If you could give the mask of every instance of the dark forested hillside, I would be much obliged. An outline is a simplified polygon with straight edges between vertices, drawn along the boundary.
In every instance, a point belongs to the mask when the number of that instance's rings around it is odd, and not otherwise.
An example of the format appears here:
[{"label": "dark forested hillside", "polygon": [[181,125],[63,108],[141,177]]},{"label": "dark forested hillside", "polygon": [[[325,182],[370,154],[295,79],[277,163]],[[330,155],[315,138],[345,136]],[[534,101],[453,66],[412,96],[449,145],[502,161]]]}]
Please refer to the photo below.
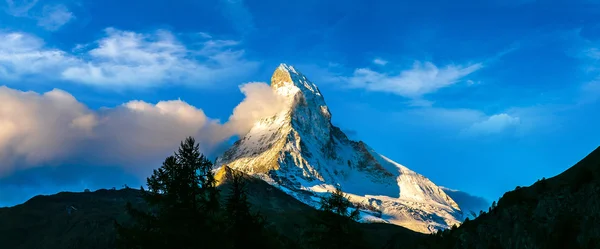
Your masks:
[{"label": "dark forested hillside", "polygon": [[[125,205],[128,200],[141,206],[141,191],[134,189],[122,189],[120,190],[100,190],[93,192],[74,193],[64,192],[48,196],[37,196],[23,204],[14,207],[0,209],[0,248],[23,249],[66,249],[70,248],[103,249],[110,249],[115,248],[115,232],[113,220],[126,221]],[[317,210],[308,206],[261,180],[249,177],[247,186],[249,200],[255,210],[260,211],[288,240],[295,240],[310,223]],[[407,243],[424,236],[407,229],[393,225],[385,224],[354,224],[365,232],[367,241],[376,248],[383,246],[389,238],[393,237],[401,238]],[[225,181],[219,185],[223,198],[229,194],[229,183]]]},{"label": "dark forested hillside", "polygon": [[[326,234],[336,237],[339,231],[346,235],[330,240],[338,245],[332,248],[366,248],[346,241],[360,237],[367,248],[417,248],[426,249],[449,248],[501,248],[505,249],[520,248],[568,248],[572,249],[600,248],[600,176],[600,147],[561,175],[546,179],[541,179],[530,187],[519,187],[507,193],[486,212],[481,212],[476,219],[466,221],[459,227],[429,235],[420,234],[401,227],[387,224],[361,224],[349,219],[332,217],[301,202],[259,179],[238,173],[244,183],[243,200],[247,200],[250,209],[264,218],[265,223],[260,223],[260,227],[268,227],[268,237],[275,236],[280,244],[275,248],[330,248],[319,242]],[[0,209],[0,248],[23,249],[67,249],[71,248],[102,249],[116,249],[117,232],[114,221],[126,225],[133,221],[124,208],[128,202],[140,210],[148,210],[142,191],[126,188],[119,190],[100,190],[93,192],[74,193],[64,192],[48,196],[37,196],[22,204],[14,207]],[[227,206],[237,185],[229,175],[234,171],[224,166],[215,176],[220,195],[219,200],[228,209],[237,207]],[[344,203],[343,194],[328,201]],[[336,227],[342,221],[345,225]],[[308,247],[304,241],[311,241]],[[311,247],[315,241],[317,247]]]},{"label": "dark forested hillside", "polygon": [[63,248],[96,248],[100,249],[109,248],[114,242],[114,232],[113,219],[118,219],[123,221],[127,219],[124,212],[124,207],[127,202],[139,203],[139,191],[132,189],[123,189],[121,190],[100,190],[93,192],[76,193],[64,192],[48,196],[37,196],[20,205],[0,210],[0,244],[2,248],[38,248],[42,249]]},{"label": "dark forested hillside", "polygon": [[557,249],[600,248],[600,147],[569,169],[554,177],[547,179],[541,179],[531,186],[527,187],[518,187],[514,190],[506,193],[503,197],[486,212],[481,214],[474,220],[464,222],[460,227],[439,233],[424,240],[420,248],[526,248],[530,249],[539,248]]}]

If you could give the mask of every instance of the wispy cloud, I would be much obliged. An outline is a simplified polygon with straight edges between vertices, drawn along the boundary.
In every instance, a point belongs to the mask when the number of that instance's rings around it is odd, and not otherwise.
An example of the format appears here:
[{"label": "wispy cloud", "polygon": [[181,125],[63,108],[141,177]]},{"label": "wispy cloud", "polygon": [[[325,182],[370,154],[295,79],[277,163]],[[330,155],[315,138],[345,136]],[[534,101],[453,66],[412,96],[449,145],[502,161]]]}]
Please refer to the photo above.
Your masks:
[{"label": "wispy cloud", "polygon": [[27,16],[29,11],[38,3],[38,0],[5,0],[5,1],[7,5],[6,13],[10,15],[19,17],[23,17]]},{"label": "wispy cloud", "polygon": [[503,132],[506,130],[519,125],[520,123],[520,117],[514,117],[505,113],[501,113],[490,116],[483,120],[479,122],[473,124],[462,132],[467,135],[483,135],[498,134]]},{"label": "wispy cloud", "polygon": [[580,88],[581,92],[579,102],[579,104],[586,104],[593,103],[599,99],[600,99],[600,42],[586,39],[581,34],[581,30],[577,30],[576,34],[571,34],[570,38],[574,39],[574,46],[578,46],[579,49],[572,53],[574,57],[579,59],[584,73],[584,77],[588,80],[582,83]]},{"label": "wispy cloud", "polygon": [[[508,109],[503,112],[491,114],[475,109],[463,108],[418,107],[417,107],[394,113],[394,119],[402,120],[403,124],[417,127],[420,129],[435,131],[439,131],[448,136],[465,137],[463,138],[496,135],[515,135],[524,134],[532,122],[540,122],[532,117],[536,113]],[[524,118],[527,127],[522,127]],[[510,133],[517,130],[520,133]]]},{"label": "wispy cloud", "polygon": [[258,66],[257,62],[245,60],[243,49],[238,49],[238,41],[203,38],[198,49],[188,47],[169,31],[159,30],[153,33],[139,33],[107,28],[104,37],[93,43],[77,46],[72,53],[46,46],[42,40],[30,34],[24,33],[0,33],[0,37],[7,42],[0,45],[0,78],[7,80],[17,80],[27,77],[40,77],[58,80],[63,80],[102,87],[120,88],[141,87],[149,87],[165,84],[185,84],[199,86],[212,84],[217,80],[223,80],[246,74]]},{"label": "wispy cloud", "polygon": [[380,72],[367,68],[357,68],[351,77],[342,77],[341,79],[349,84],[350,87],[357,88],[363,88],[370,91],[387,92],[393,93],[408,98],[415,99],[419,99],[425,95],[455,84],[460,81],[465,77],[484,67],[482,63],[477,63],[469,65],[457,65],[451,64],[440,68],[431,62],[423,62],[416,61],[411,68],[396,74]]},{"label": "wispy cloud", "polygon": [[235,29],[241,34],[245,34],[255,29],[254,22],[254,18],[252,14],[246,5],[245,6],[244,0],[220,0],[222,10],[222,14],[229,19]]},{"label": "wispy cloud", "polygon": [[583,87],[585,91],[592,92],[598,94],[600,94],[600,80],[594,80],[596,81],[592,81],[585,84],[584,85]]},{"label": "wispy cloud", "polygon": [[384,66],[389,62],[380,58],[375,58],[373,61],[373,63],[379,65]]},{"label": "wispy cloud", "polygon": [[600,49],[598,48],[591,48],[584,50],[584,52],[588,57],[593,59],[600,60]]},{"label": "wispy cloud", "polygon": [[24,33],[0,33],[0,38],[3,42],[0,45],[0,77],[2,80],[15,81],[31,76],[56,77],[56,72],[59,72],[69,65],[78,63],[79,61],[65,52],[57,49],[50,48],[46,48],[43,40],[31,35]]},{"label": "wispy cloud", "polygon": [[582,85],[581,89],[582,95],[580,102],[581,104],[593,103],[598,100],[600,100],[600,76],[598,79],[587,82],[586,83]]},{"label": "wispy cloud", "polygon": [[71,21],[71,20],[75,19],[75,15],[70,11],[68,9],[65,5],[48,5],[44,6],[42,14],[38,19],[38,26],[44,27],[46,29],[51,31],[55,31],[59,29],[64,25]]},{"label": "wispy cloud", "polygon": [[330,66],[326,68],[308,65],[303,66],[315,75],[313,77],[324,82],[335,83],[344,87],[364,89],[368,91],[390,93],[410,99],[412,106],[427,106],[432,105],[435,101],[427,100],[426,95],[434,93],[441,89],[453,86],[463,81],[468,85],[477,85],[480,81],[468,77],[487,66],[494,63],[504,56],[518,49],[520,44],[516,43],[486,59],[472,62],[441,64],[430,61],[414,61],[411,67],[407,68],[401,69],[392,61],[388,61],[381,58],[377,58],[373,59],[372,63],[380,67],[374,68],[366,67],[352,68],[351,73],[339,67],[334,68]]},{"label": "wispy cloud", "polygon": [[577,56],[581,61],[583,65],[584,72],[589,74],[593,77],[597,77],[600,76],[600,65],[597,64],[600,63],[600,43],[596,44],[590,41],[585,41],[584,49],[581,49]]},{"label": "wispy cloud", "polygon": [[468,80],[465,82],[469,85],[474,85],[479,84],[482,82],[478,81]]},{"label": "wispy cloud", "polygon": [[38,4],[39,0],[26,0],[22,1],[6,0],[7,6],[6,13],[16,17],[32,19],[37,20],[37,25],[49,31],[54,31],[58,30],[63,26],[75,18],[75,15],[63,4],[53,4],[43,5],[41,11],[32,11],[32,9],[36,8]]},{"label": "wispy cloud", "polygon": [[343,65],[337,64],[325,67],[309,64],[299,66],[316,82],[321,82],[335,84],[338,86],[353,89],[362,89],[374,92],[382,92],[391,93],[406,98],[410,100],[409,105],[422,107],[434,105],[434,101],[427,99],[425,95],[434,93],[443,88],[449,87],[463,81],[468,85],[476,85],[479,81],[467,79],[468,76],[484,67],[484,63],[476,63],[460,65],[458,64],[451,64],[440,67],[431,62],[425,62],[415,61],[411,68],[394,73],[384,68],[393,68],[391,61],[384,67],[378,69],[364,68],[353,69],[349,76]]}]

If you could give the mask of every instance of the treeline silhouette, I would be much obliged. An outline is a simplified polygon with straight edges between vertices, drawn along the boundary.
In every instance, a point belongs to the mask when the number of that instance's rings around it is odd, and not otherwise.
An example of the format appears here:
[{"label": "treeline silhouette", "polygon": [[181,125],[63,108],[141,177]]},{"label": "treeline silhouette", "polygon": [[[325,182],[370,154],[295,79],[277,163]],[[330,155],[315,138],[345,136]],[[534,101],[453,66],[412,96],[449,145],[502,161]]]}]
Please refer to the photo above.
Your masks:
[{"label": "treeline silhouette", "polygon": [[[246,176],[231,169],[225,173],[230,185],[229,196],[219,199],[220,192],[216,187],[216,179],[211,170],[213,165],[199,151],[192,137],[182,142],[178,152],[166,159],[162,166],[148,179],[148,190],[142,192],[149,209],[143,212],[128,206],[128,212],[134,221],[132,226],[117,225],[117,245],[122,249],[173,248],[291,248],[332,249],[375,248],[372,244],[365,243],[365,230],[357,226],[358,211],[339,188],[322,199],[317,214],[310,217],[305,228],[299,230],[297,236],[284,235],[272,226],[268,219],[258,213],[253,213],[245,188]],[[376,235],[381,240],[386,241],[384,248],[455,249],[502,248],[600,248],[600,147],[567,171],[550,179],[543,179],[529,187],[518,187],[513,191],[507,192],[498,202],[494,201],[487,212],[472,213],[474,220],[466,219],[463,224],[425,236],[415,236],[412,242],[403,237]]]},{"label": "treeline silhouette", "polygon": [[166,158],[161,167],[154,170],[152,175],[147,180],[147,189],[142,188],[142,196],[146,208],[136,208],[130,203],[126,205],[126,210],[131,219],[126,224],[115,222],[117,234],[116,248],[129,249],[155,249],[176,248],[180,249],[213,248],[294,248],[329,249],[340,248],[349,249],[367,248],[362,231],[353,224],[359,217],[359,212],[339,188],[321,200],[321,207],[317,215],[313,217],[309,226],[302,229],[296,237],[283,236],[264,216],[257,212],[253,212],[247,196],[246,184],[247,180],[243,173],[228,169],[222,180],[229,181],[230,187],[229,193],[222,202],[221,192],[217,187],[217,180],[212,170],[214,164],[199,152],[199,146],[192,137],[188,137],[173,156]]},{"label": "treeline silhouette", "polygon": [[194,138],[188,138],[181,143],[177,152],[165,159],[162,165],[147,180],[146,189],[139,190],[126,187],[122,189],[87,191],[81,193],[63,192],[46,196],[37,196],[20,205],[8,208],[0,208],[0,248],[21,249],[108,249],[119,248],[126,249],[267,248],[318,249],[322,248],[447,249],[513,248],[538,249],[577,249],[600,248],[600,151],[600,147],[575,165],[557,176],[541,180],[528,187],[519,187],[506,193],[485,212],[472,213],[473,219],[469,219],[459,226],[428,235],[417,233],[399,226],[377,223],[357,223],[358,211],[339,188],[322,199],[318,211],[262,181],[224,166],[216,175],[212,172],[213,164],[199,150]]}]

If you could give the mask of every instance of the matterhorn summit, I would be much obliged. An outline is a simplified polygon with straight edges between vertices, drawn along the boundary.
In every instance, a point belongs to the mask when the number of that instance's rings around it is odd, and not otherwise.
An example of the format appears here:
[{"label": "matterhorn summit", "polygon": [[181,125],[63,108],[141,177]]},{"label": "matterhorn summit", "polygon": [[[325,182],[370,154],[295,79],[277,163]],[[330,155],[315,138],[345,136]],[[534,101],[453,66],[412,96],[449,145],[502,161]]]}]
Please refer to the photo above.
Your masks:
[{"label": "matterhorn summit", "polygon": [[338,127],[331,125],[331,114],[319,89],[306,77],[291,66],[282,63],[275,71],[271,79],[271,88],[285,100],[285,107],[276,115],[257,121],[248,133],[216,160],[216,167],[225,165],[263,179],[270,184],[283,190],[297,199],[314,207],[318,207],[318,196],[332,190],[339,185],[344,192],[350,196],[350,200],[362,209],[362,222],[376,221],[396,224],[416,231],[428,233],[460,223],[462,213],[456,203],[438,186],[425,177],[390,159],[376,152],[362,141],[351,141]]}]

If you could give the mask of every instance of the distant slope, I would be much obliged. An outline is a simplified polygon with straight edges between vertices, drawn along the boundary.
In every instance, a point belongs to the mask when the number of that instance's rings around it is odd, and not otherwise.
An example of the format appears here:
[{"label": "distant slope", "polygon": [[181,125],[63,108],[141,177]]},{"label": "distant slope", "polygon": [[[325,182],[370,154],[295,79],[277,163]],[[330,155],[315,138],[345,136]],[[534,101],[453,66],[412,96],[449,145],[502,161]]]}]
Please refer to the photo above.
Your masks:
[{"label": "distant slope", "polygon": [[463,220],[468,217],[471,219],[475,218],[471,215],[471,211],[472,212],[478,215],[480,211],[487,211],[490,206],[490,202],[483,198],[482,197],[474,196],[468,193],[462,191],[441,187],[447,195],[451,197],[458,205],[463,213]]},{"label": "distant slope", "polygon": [[[114,248],[115,233],[112,220],[127,221],[127,216],[124,211],[124,206],[127,201],[131,201],[141,207],[141,191],[132,189],[121,190],[99,190],[94,192],[84,193],[63,192],[48,196],[37,196],[22,204],[14,207],[0,209],[0,248],[21,249],[97,249],[109,249]],[[285,235],[292,239],[299,235],[300,229],[307,226],[310,218],[316,210],[259,179],[249,177],[248,192],[249,199],[253,206],[259,211]],[[388,224],[355,224],[360,227],[366,232],[366,237],[374,247],[380,247],[392,236],[409,242],[421,237],[421,235],[404,228]],[[219,185],[223,198],[228,195],[228,182],[224,181]],[[72,209],[70,216],[67,209],[72,206],[78,210]]]},{"label": "distant slope", "polygon": [[541,180],[529,187],[518,187],[513,191],[507,192],[499,201],[496,207],[472,221],[465,222],[459,228],[448,231],[434,239],[430,238],[422,243],[428,245],[420,248],[558,248],[580,249],[587,248],[600,248],[600,146],[578,163],[564,172],[552,178]]}]

